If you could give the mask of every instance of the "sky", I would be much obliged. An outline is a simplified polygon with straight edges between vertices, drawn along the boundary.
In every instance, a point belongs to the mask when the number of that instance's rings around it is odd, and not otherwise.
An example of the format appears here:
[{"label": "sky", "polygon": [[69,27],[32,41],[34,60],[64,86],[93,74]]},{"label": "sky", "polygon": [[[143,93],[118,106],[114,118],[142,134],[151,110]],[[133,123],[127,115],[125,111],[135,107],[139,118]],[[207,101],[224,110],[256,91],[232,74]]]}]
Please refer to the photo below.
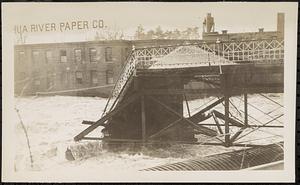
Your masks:
[{"label": "sky", "polygon": [[[153,29],[160,25],[163,30],[172,30],[176,29],[183,30],[189,27],[199,27],[202,33],[202,22],[207,13],[211,13],[215,20],[215,31],[227,30],[230,32],[241,32],[256,31],[260,28],[264,28],[265,31],[276,31],[277,13],[286,11],[285,7],[280,3],[235,3],[202,3],[198,2],[190,3],[183,2],[161,3],[156,2],[140,3],[136,2],[126,3],[115,2],[115,3],[102,2],[100,3],[8,3],[4,5],[3,18],[9,20],[6,29],[14,33],[14,25],[27,25],[36,24],[55,23],[77,21],[82,21],[103,20],[105,26],[113,29],[122,30],[127,38],[132,38],[137,27],[140,23],[146,30]],[[59,32],[60,31],[29,33],[26,34],[26,43],[62,42],[93,40],[95,32],[101,30],[93,29],[87,30],[78,30]]]}]

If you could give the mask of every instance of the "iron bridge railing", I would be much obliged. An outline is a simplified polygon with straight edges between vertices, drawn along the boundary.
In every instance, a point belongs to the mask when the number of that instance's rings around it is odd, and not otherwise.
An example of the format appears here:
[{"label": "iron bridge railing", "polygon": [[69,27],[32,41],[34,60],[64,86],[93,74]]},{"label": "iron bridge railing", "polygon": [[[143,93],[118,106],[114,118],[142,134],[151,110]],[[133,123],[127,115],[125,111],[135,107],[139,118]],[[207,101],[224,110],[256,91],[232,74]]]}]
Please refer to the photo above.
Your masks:
[{"label": "iron bridge railing", "polygon": [[[119,77],[112,91],[102,115],[103,116],[112,110],[118,102],[121,94],[126,87],[126,84],[137,68],[148,68],[157,62],[161,58],[174,52],[180,48],[184,49],[174,55],[182,55],[190,56],[197,55],[208,55],[207,59],[211,58],[215,61],[201,61],[201,63],[216,62],[221,65],[231,62],[238,63],[248,62],[263,63],[275,63],[282,62],[284,57],[284,40],[247,40],[245,41],[236,41],[214,42],[203,42],[188,44],[155,47],[139,48],[133,49],[127,59],[127,61],[121,72]],[[198,48],[189,50],[184,48],[189,48],[187,47]],[[177,64],[186,67],[183,65],[188,65],[189,64]],[[171,64],[162,64],[159,65],[173,65]]]}]

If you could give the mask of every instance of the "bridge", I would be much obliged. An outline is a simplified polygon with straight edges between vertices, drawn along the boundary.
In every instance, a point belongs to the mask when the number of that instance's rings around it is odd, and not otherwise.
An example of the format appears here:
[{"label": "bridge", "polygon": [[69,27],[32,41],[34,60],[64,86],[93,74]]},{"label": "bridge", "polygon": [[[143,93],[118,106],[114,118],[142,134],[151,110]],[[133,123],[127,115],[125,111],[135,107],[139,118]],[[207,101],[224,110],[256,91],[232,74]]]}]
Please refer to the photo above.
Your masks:
[{"label": "bridge", "polygon": [[[235,146],[242,146],[243,144],[235,143],[248,128],[254,129],[264,127],[273,127],[269,124],[279,119],[282,115],[272,118],[269,122],[253,125],[249,124],[247,94],[261,93],[283,92],[284,40],[243,40],[242,41],[208,42],[201,41],[194,43],[156,47],[138,48],[133,48],[108,100],[101,118],[96,121],[82,121],[89,126],[75,137],[75,141],[84,140],[102,140],[114,142],[137,142],[146,143],[165,142],[190,143],[197,144],[194,134],[199,133],[215,139],[220,142],[213,142],[212,145]],[[217,97],[215,101],[207,105],[191,116],[186,95],[189,94],[199,94],[212,94]],[[244,120],[238,119],[230,114],[230,97],[243,94],[244,108]],[[88,137],[88,135],[99,126],[103,126],[104,137]],[[189,89],[185,87],[191,80],[205,84],[198,88]],[[212,124],[202,124],[203,121],[211,117],[216,121]],[[214,109],[219,104],[224,104],[224,113]],[[186,104],[189,114],[186,118],[183,114],[183,105]],[[219,120],[223,120],[225,124],[221,124]],[[233,126],[235,133],[231,132]]]}]

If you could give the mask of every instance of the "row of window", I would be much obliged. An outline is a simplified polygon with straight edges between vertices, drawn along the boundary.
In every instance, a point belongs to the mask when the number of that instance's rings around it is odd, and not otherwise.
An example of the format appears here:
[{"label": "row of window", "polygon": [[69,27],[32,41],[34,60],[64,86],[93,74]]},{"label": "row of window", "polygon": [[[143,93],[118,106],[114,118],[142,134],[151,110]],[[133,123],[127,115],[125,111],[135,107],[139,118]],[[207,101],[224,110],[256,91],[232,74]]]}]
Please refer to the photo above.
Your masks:
[{"label": "row of window", "polygon": [[[97,71],[96,70],[92,70],[91,72],[90,70],[90,80],[91,84],[98,84],[98,82],[99,76]],[[108,84],[112,84],[114,83],[113,76],[113,71],[111,70],[107,70],[105,74],[106,79],[106,83]],[[83,80],[84,72],[80,71],[76,71],[75,74],[75,80],[77,84],[83,84]]]},{"label": "row of window", "polygon": [[[83,58],[84,54],[83,49],[75,49],[74,52],[75,63],[79,63],[83,62]],[[94,48],[89,48],[89,56],[90,62],[97,62],[98,57],[97,54],[97,50]],[[105,50],[105,59],[107,62],[111,62],[113,61],[112,52],[112,48],[110,47],[106,47]],[[59,51],[59,62],[65,63],[66,61],[67,63],[67,50],[63,50],[65,49]],[[40,55],[40,51],[32,51],[32,59],[33,63],[37,63],[41,59]],[[51,50],[46,50],[45,53],[46,63],[51,62],[53,62],[53,54]],[[24,51],[20,51],[19,54],[19,61],[21,62],[25,60],[25,53]]]},{"label": "row of window", "polygon": [[[61,85],[66,86],[70,85],[70,72],[60,73],[60,81]],[[99,81],[100,78],[104,78],[102,77],[99,78],[99,74],[98,71],[94,70],[91,70],[90,73],[90,84],[95,85],[97,85]],[[55,85],[55,77],[56,75],[52,72],[48,72],[47,75],[47,87],[48,89],[54,87]],[[84,78],[85,73],[82,71],[76,71],[74,76],[75,78],[75,83],[78,84],[83,84],[85,83]],[[106,82],[106,84],[112,84],[114,83],[113,72],[112,70],[107,70],[105,74]],[[39,76],[39,72],[35,71],[37,72],[32,73],[35,78],[35,83],[34,81],[35,86],[39,86],[41,82],[40,83],[40,79],[43,78]]]}]

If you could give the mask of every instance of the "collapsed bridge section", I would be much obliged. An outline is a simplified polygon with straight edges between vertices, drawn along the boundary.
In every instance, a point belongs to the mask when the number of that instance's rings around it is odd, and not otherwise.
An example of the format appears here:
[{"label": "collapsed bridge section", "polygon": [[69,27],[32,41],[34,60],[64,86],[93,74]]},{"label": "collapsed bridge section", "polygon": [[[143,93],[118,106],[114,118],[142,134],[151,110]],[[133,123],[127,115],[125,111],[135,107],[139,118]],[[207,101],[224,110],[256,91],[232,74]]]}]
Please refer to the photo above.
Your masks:
[{"label": "collapsed bridge section", "polygon": [[[156,142],[165,142],[170,141],[196,143],[195,132],[211,137],[225,136],[220,144],[227,146],[232,146],[234,142],[246,128],[254,127],[248,123],[247,102],[247,93],[260,93],[283,92],[283,41],[273,40],[262,40],[260,41],[252,41],[217,43],[202,43],[152,48],[144,48],[133,50],[113,91],[101,119],[95,122],[87,121],[82,122],[91,125],[75,137],[75,142],[84,139],[97,139],[111,141]],[[183,107],[187,94],[204,94],[215,94],[219,99],[194,114],[187,117],[183,116]],[[231,96],[244,94],[245,117],[243,121],[237,120],[230,116],[229,100]],[[104,138],[87,137],[87,135],[99,126],[103,126]],[[192,81],[197,81],[207,85],[198,88],[188,89],[184,86]],[[214,117],[216,130],[200,123],[212,116]],[[224,104],[224,113],[212,109],[219,104]],[[236,127],[240,129],[235,133],[229,133],[230,127]],[[224,125],[218,124],[218,119],[224,120]],[[268,123],[259,126],[264,128]]]}]

